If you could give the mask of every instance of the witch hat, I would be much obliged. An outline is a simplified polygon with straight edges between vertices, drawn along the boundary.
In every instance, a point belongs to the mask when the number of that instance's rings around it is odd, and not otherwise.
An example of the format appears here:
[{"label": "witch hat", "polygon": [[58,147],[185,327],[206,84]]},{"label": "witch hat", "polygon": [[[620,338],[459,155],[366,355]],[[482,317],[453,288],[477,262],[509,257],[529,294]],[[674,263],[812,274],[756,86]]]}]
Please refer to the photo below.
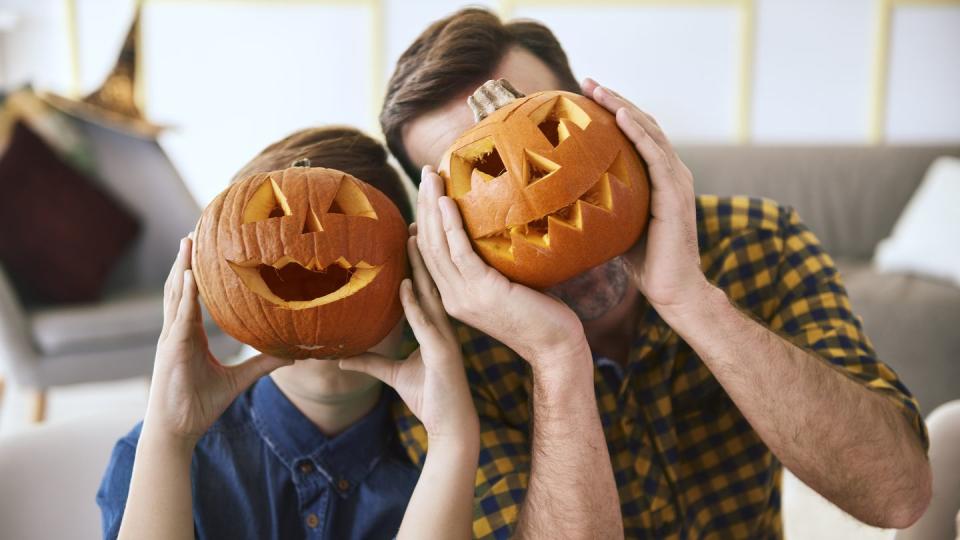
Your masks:
[{"label": "witch hat", "polygon": [[49,92],[43,92],[40,96],[55,107],[68,114],[97,124],[109,128],[144,138],[154,138],[165,128],[148,121],[136,103],[135,93],[136,64],[138,59],[137,42],[140,20],[140,10],[139,5],[115,65],[101,86],[80,101]]}]

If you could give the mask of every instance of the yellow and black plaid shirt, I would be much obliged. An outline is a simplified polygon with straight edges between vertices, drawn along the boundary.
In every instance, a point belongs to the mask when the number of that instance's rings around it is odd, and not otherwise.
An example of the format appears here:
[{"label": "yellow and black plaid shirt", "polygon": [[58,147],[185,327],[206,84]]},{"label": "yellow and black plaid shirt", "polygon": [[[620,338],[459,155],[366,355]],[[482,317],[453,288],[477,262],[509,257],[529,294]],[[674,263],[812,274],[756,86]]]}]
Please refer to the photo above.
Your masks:
[{"label": "yellow and black plaid shirt", "polygon": [[[627,538],[780,538],[781,466],[701,360],[646,304],[638,319],[622,380],[604,374],[605,368],[595,367],[595,392],[621,502],[624,530]],[[834,264],[794,211],[767,200],[738,197],[699,196],[697,200],[698,231],[703,270],[710,281],[725,290],[731,300],[795,344],[819,355],[824,361],[899,405],[926,444],[926,432],[915,400],[890,368],[880,362],[851,307]],[[508,538],[517,519],[528,482],[530,466],[530,375],[527,363],[501,343],[462,325],[458,330],[481,424],[481,453],[475,493],[474,536],[481,538]],[[419,421],[401,407],[397,412],[401,439],[415,463],[422,466],[427,435]]]}]

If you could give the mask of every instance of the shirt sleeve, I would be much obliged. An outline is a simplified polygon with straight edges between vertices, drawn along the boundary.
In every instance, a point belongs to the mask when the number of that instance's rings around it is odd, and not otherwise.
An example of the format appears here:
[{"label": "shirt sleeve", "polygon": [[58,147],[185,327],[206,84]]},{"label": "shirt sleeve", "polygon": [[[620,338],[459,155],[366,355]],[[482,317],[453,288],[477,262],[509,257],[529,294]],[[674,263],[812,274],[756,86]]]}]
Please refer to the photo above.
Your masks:
[{"label": "shirt sleeve", "polygon": [[125,437],[117,442],[114,448],[95,499],[101,511],[103,539],[112,540],[117,538],[127,498],[132,472],[136,448],[136,444]]},{"label": "shirt sleeve", "polygon": [[854,314],[840,275],[833,261],[822,248],[817,238],[801,221],[796,211],[789,208],[781,208],[779,221],[782,245],[779,261],[777,284],[779,303],[770,322],[771,329],[784,335],[797,345],[815,353],[843,373],[874,391],[885,396],[898,406],[910,422],[926,449],[928,445],[927,432],[916,400],[891,368],[879,360],[871,342],[865,334],[860,318]]}]

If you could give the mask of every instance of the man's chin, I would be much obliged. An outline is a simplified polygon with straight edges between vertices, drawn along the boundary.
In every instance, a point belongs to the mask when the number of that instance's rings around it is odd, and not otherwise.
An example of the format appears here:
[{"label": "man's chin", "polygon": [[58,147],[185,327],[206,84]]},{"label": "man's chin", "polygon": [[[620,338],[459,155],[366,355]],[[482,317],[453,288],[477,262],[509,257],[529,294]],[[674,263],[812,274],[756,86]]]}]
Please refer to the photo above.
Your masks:
[{"label": "man's chin", "polygon": [[582,321],[586,322],[598,319],[615,307],[623,300],[626,295],[629,280],[623,258],[618,257],[548,289],[547,292],[557,297],[571,308]]}]

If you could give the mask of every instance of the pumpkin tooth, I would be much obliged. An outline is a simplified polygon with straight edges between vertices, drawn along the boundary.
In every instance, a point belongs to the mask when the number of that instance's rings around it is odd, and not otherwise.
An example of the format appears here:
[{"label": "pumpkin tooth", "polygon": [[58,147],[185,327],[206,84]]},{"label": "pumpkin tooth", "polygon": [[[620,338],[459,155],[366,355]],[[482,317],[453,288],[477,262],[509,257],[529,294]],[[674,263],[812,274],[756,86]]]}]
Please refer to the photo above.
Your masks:
[{"label": "pumpkin tooth", "polygon": [[476,239],[475,241],[479,248],[485,251],[490,255],[511,261],[514,261],[514,250],[511,238],[508,231],[502,231],[499,233]]},{"label": "pumpkin tooth", "polygon": [[629,173],[627,171],[627,166],[624,160],[622,151],[618,151],[614,159],[611,163],[606,172],[625,185],[629,185],[630,177]]},{"label": "pumpkin tooth", "polygon": [[530,185],[548,178],[555,172],[560,169],[560,165],[543,156],[528,150],[524,150],[525,158],[523,164],[523,178],[526,185]]},{"label": "pumpkin tooth", "polygon": [[579,198],[578,202],[586,203],[608,212],[612,211],[613,207],[612,195],[610,183],[610,173],[604,173],[596,184],[589,189]]}]

